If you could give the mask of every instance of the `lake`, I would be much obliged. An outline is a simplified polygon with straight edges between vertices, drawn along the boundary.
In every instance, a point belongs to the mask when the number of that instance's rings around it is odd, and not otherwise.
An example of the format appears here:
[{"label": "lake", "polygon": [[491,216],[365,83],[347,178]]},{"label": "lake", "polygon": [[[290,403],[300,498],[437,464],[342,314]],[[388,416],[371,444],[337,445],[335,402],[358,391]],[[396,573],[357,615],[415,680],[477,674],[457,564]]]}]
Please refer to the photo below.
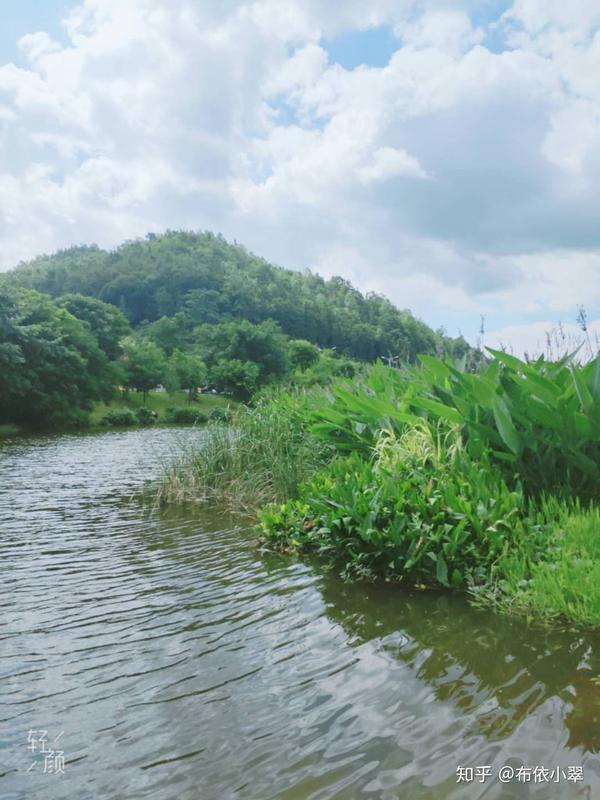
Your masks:
[{"label": "lake", "polygon": [[140,499],[141,488],[157,476],[180,442],[203,436],[195,429],[146,429],[121,432],[8,439],[0,444],[0,793],[1,799],[204,800],[235,798],[296,800],[496,798],[600,798],[600,633],[553,629],[471,608],[462,596],[402,591],[394,587],[348,584],[314,564],[259,552],[252,531],[237,528],[227,515],[186,511],[158,511]]}]

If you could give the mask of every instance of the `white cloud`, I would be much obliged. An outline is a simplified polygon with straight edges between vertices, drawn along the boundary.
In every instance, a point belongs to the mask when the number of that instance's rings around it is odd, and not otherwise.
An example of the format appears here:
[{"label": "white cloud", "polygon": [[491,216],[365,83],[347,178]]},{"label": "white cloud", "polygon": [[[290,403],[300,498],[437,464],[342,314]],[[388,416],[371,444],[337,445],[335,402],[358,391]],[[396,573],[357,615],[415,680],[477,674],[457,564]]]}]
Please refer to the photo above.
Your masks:
[{"label": "white cloud", "polygon": [[[600,309],[600,234],[595,213],[600,201],[600,38],[600,13],[593,3],[517,0],[496,27],[510,43],[501,54],[485,48],[486,30],[470,21],[467,2],[418,4],[415,0],[336,3],[326,0],[87,0],[72,9],[65,23],[68,46],[60,45],[43,32],[32,32],[19,41],[28,66],[0,66],[0,259],[5,269],[20,259],[86,240],[109,246],[147,231],[181,227],[217,229],[283,265],[338,271],[368,289],[382,291],[426,318],[430,310],[478,314],[507,310],[527,317],[571,313],[580,302]],[[323,41],[385,23],[399,36],[398,49],[385,67],[346,69],[330,61]]]}]

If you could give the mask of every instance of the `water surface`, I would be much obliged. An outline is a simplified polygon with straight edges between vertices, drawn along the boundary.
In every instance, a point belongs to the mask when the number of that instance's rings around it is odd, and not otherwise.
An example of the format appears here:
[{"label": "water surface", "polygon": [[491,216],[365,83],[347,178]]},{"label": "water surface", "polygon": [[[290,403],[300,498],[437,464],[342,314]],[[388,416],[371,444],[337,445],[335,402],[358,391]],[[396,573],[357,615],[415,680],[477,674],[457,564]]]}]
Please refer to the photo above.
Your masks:
[{"label": "water surface", "polygon": [[[146,481],[154,477],[180,437],[201,436],[200,431],[150,430],[8,440],[0,445],[0,798],[204,800],[235,798],[298,800],[369,798],[600,798],[600,635],[591,632],[549,630],[469,608],[461,597],[423,593],[406,594],[390,587],[349,585],[314,565],[260,554],[249,531],[238,530],[226,516],[151,511],[134,498]],[[458,766],[492,768],[484,782],[456,783]],[[518,766],[547,768],[552,781],[541,780],[517,781]],[[515,771],[511,783],[501,784],[496,773],[506,765]],[[583,768],[583,781],[567,781],[569,767]],[[64,775],[56,772],[63,752]]]}]

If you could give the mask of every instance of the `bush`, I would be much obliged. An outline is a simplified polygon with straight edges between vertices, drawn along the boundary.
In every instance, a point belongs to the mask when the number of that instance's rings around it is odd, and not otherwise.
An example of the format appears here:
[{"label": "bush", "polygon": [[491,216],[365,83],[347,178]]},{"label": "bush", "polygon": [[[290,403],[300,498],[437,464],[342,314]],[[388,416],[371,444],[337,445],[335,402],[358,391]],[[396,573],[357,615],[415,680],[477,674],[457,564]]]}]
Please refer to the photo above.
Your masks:
[{"label": "bush", "polygon": [[150,425],[154,423],[158,418],[158,414],[154,411],[145,406],[140,408],[137,412],[137,421],[142,425]]},{"label": "bush", "polygon": [[457,440],[438,440],[425,425],[411,430],[399,439],[390,434],[381,436],[374,460],[364,461],[357,452],[337,460],[316,474],[302,487],[299,498],[281,506],[269,505],[260,514],[260,530],[275,546],[315,552],[342,566],[347,576],[394,579],[414,585],[461,587],[486,582],[492,564],[503,554],[513,539],[531,535],[524,520],[524,498],[520,489],[510,490],[496,470],[486,464],[473,462]]},{"label": "bush", "polygon": [[184,406],[180,407],[169,407],[166,412],[166,418],[168,422],[176,424],[200,424],[205,423],[209,420],[207,414],[200,410],[189,406]]},{"label": "bush", "polygon": [[231,411],[229,407],[216,407],[210,410],[209,417],[210,421],[225,423],[230,421],[232,417]]},{"label": "bush", "polygon": [[137,423],[137,419],[134,413],[129,409],[116,409],[111,411],[104,416],[102,420],[103,425],[114,427],[126,427],[134,425]]}]

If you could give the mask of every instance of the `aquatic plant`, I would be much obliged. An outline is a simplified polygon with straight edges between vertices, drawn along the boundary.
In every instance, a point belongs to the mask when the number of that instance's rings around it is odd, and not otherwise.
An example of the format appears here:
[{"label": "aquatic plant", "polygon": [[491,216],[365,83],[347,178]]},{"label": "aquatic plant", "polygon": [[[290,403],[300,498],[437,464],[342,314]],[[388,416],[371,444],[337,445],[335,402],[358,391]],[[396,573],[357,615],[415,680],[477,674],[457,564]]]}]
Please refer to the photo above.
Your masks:
[{"label": "aquatic plant", "polygon": [[475,458],[488,457],[501,468],[509,481],[521,480],[527,492],[538,495],[545,491],[557,491],[589,500],[600,495],[600,355],[586,365],[577,364],[571,356],[549,363],[541,357],[531,364],[499,351],[489,350],[492,359],[479,374],[463,372],[456,366],[430,356],[421,356],[421,368],[402,372],[377,365],[365,382],[335,386],[313,410],[312,433],[342,451],[357,451],[368,454],[381,430],[401,431],[423,418],[460,427],[470,454]]},{"label": "aquatic plant", "polygon": [[486,582],[491,566],[516,538],[529,536],[523,492],[519,486],[510,489],[497,471],[484,461],[476,462],[470,458],[455,431],[440,436],[428,425],[421,423],[397,437],[393,432],[384,432],[376,443],[374,459],[364,460],[358,452],[336,460],[318,472],[301,487],[299,499],[282,504],[272,504],[260,511],[260,532],[273,546],[317,553],[343,569],[347,576],[394,579],[413,585],[461,587]]},{"label": "aquatic plant", "polygon": [[539,618],[568,620],[584,624],[600,625],[600,509],[596,506],[582,508],[579,504],[550,497],[543,500],[538,510],[532,513],[536,521],[537,539],[517,539],[512,547],[503,554],[492,571],[489,583],[476,592],[475,601],[482,605],[492,605],[499,610],[522,613]]},{"label": "aquatic plant", "polygon": [[306,429],[306,412],[307,396],[302,393],[292,394],[279,390],[261,398],[254,407],[242,408],[233,415],[230,426],[224,426],[220,420],[210,420],[205,429],[205,435],[200,443],[183,449],[179,459],[166,468],[158,490],[158,502],[193,503],[215,503],[235,511],[253,511],[268,502],[296,496],[299,485],[315,471],[331,454],[331,449],[314,439]]}]

